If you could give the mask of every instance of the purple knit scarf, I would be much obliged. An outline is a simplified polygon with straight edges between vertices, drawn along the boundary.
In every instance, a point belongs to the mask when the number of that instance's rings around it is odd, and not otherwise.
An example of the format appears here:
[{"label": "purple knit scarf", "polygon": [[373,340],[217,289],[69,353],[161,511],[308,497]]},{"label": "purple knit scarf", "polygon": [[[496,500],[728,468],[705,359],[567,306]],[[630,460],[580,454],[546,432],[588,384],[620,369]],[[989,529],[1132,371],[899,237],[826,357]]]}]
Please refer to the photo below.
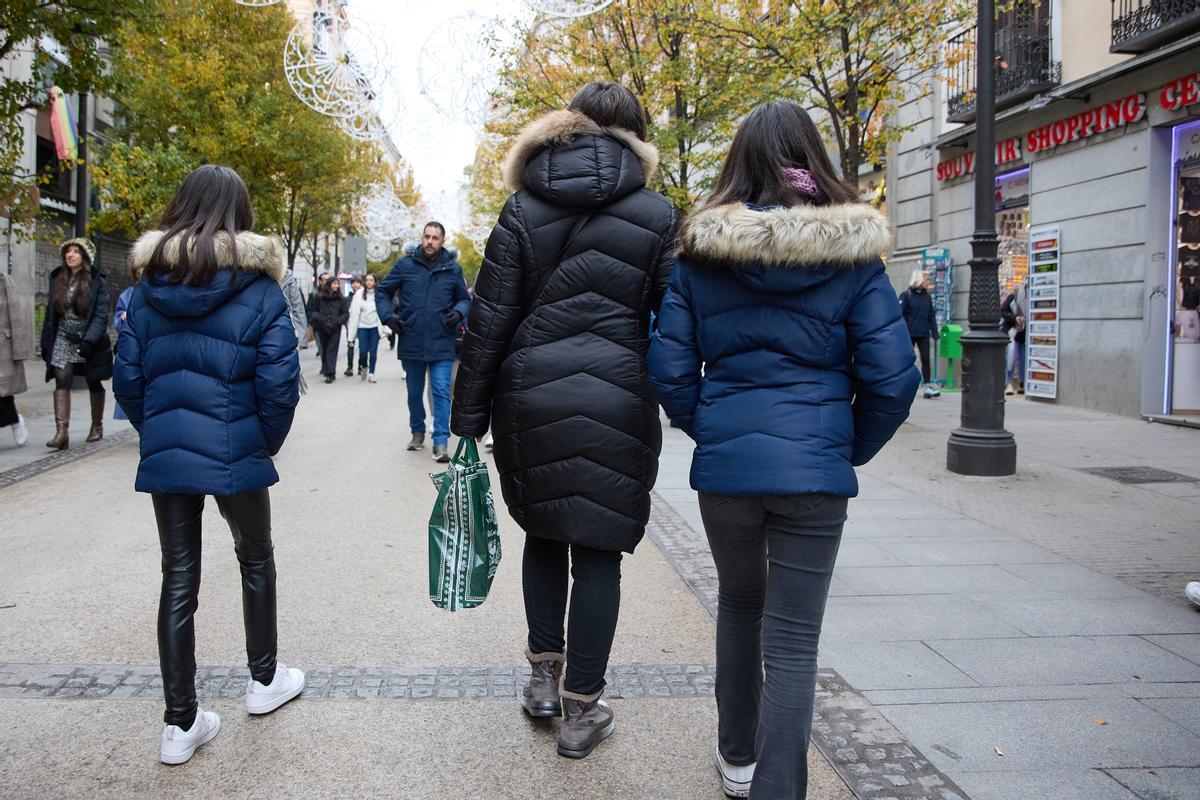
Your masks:
[{"label": "purple knit scarf", "polygon": [[784,168],[782,172],[783,184],[799,194],[809,199],[814,203],[819,205],[828,202],[829,198],[819,185],[810,171],[802,168]]}]

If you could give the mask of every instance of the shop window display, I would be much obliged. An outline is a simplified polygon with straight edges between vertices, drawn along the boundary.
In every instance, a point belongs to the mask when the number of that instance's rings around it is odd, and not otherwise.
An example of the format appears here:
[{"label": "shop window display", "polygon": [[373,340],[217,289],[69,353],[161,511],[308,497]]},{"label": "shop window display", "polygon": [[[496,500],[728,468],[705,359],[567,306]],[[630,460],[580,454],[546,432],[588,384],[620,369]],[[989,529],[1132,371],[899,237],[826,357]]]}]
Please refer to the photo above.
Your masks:
[{"label": "shop window display", "polygon": [[1171,409],[1173,414],[1200,415],[1200,145],[1200,123],[1178,127],[1174,134],[1174,146],[1175,232],[1173,268],[1175,287],[1175,298],[1172,351],[1172,386]]},{"label": "shop window display", "polygon": [[999,285],[1001,299],[1027,280],[1029,271],[1028,254],[1029,232],[1029,168],[996,177],[995,205],[996,209],[996,227],[999,238]]}]

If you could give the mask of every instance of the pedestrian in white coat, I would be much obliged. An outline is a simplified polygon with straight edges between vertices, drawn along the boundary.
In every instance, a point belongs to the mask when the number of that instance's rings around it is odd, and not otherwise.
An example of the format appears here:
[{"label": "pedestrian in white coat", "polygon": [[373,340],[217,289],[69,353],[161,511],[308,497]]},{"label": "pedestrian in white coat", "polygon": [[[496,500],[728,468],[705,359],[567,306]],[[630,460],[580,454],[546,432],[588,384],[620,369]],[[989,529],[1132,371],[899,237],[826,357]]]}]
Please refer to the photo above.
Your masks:
[{"label": "pedestrian in white coat", "polygon": [[363,287],[356,291],[351,302],[348,324],[348,334],[351,342],[357,340],[359,348],[358,367],[360,378],[372,383],[376,382],[375,371],[380,337],[387,333],[380,320],[375,303],[375,294],[377,279],[375,275],[367,274],[363,280]]}]

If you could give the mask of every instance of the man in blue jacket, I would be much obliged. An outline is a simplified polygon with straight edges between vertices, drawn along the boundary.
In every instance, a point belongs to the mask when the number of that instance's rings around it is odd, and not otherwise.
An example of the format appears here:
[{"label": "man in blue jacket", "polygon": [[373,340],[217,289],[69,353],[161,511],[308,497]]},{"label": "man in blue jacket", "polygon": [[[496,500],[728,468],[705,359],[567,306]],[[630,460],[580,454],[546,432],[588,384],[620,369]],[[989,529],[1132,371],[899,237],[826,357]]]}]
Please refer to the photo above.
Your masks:
[{"label": "man in blue jacket", "polygon": [[463,272],[456,260],[456,251],[445,248],[445,228],[440,222],[432,221],[425,225],[419,246],[407,248],[404,256],[397,261],[374,295],[379,317],[397,336],[396,351],[406,373],[412,439],[406,449],[414,452],[423,448],[426,432],[426,412],[424,398],[426,371],[430,376],[433,400],[433,456],[440,464],[449,462],[448,451],[451,387],[456,335],[470,308],[470,300]]}]

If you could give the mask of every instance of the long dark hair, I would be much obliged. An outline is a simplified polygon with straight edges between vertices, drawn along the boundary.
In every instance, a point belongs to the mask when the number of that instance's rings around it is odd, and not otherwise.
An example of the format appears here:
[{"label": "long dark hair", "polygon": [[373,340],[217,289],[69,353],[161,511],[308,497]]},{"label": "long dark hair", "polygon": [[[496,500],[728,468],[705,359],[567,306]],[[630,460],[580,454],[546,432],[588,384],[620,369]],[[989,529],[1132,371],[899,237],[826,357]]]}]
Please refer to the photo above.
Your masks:
[{"label": "long dark hair", "polygon": [[857,192],[835,172],[817,127],[805,109],[794,102],[785,100],[768,103],[755,108],[739,126],[712,193],[704,203],[704,207],[741,203],[765,206],[812,204],[812,199],[787,186],[783,172],[787,168],[806,168],[832,204],[857,202]]},{"label": "long dark hair", "polygon": [[[235,275],[240,265],[234,239],[237,233],[252,230],[254,223],[254,215],[248,191],[240,176],[231,168],[215,165],[203,165],[186,177],[176,194],[164,210],[160,227],[166,231],[150,258],[145,270],[147,277],[166,272],[169,282],[197,286],[207,284],[219,269],[231,266]],[[228,252],[230,264],[220,264],[215,240],[219,235],[228,238],[224,248]],[[167,262],[163,254],[169,245],[178,253],[172,264]]]},{"label": "long dark hair", "polygon": [[578,91],[568,106],[570,110],[580,112],[601,126],[621,128],[632,132],[641,140],[646,141],[648,133],[648,125],[646,112],[637,97],[627,88],[620,83],[595,81],[587,84]]},{"label": "long dark hair", "polygon": [[[60,316],[65,314],[70,296],[70,287],[73,282],[77,287],[75,295],[71,304],[76,314],[81,316],[86,313],[91,301],[92,279],[92,264],[85,250],[78,245],[72,244],[63,249],[63,260],[59,276],[55,282],[52,298],[53,305]],[[82,259],[82,263],[78,271],[73,274],[65,260],[66,251],[75,247]]]}]

